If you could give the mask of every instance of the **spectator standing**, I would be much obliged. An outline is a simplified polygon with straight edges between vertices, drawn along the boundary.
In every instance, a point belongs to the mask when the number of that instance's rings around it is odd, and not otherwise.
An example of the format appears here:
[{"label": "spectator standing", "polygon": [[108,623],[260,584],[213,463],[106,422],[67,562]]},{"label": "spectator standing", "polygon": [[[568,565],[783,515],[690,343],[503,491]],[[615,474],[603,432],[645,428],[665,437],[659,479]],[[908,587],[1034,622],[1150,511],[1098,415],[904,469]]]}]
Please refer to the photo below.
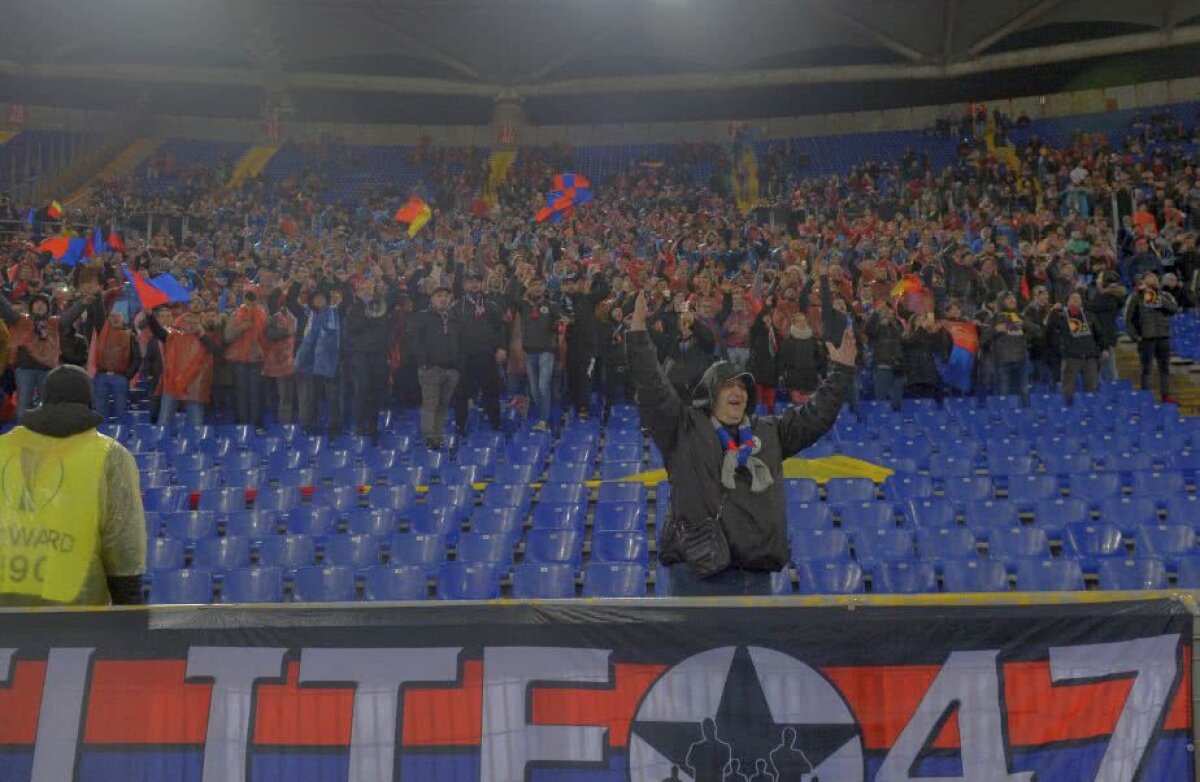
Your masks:
[{"label": "spectator standing", "polygon": [[259,302],[257,289],[248,285],[244,291],[242,302],[227,320],[224,329],[224,338],[228,346],[225,351],[225,359],[232,367],[236,410],[235,419],[238,424],[262,428],[262,384],[265,340],[268,317],[266,311]]},{"label": "spectator standing", "polygon": [[301,422],[306,432],[316,435],[319,423],[321,402],[325,401],[329,407],[328,428],[331,435],[341,432],[344,413],[337,374],[340,366],[340,338],[341,320],[339,309],[342,297],[337,289],[330,294],[327,302],[325,291],[318,289],[311,292],[304,318],[304,331],[294,362]]},{"label": "spectator standing", "polygon": [[277,400],[276,419],[280,424],[290,424],[295,421],[296,387],[294,370],[295,338],[297,331],[297,320],[284,304],[285,293],[283,288],[276,288],[267,298],[268,318],[265,333],[263,369],[262,373],[267,382],[267,393]]},{"label": "spectator standing", "polygon": [[1088,393],[1098,390],[1100,349],[1096,338],[1099,330],[1095,316],[1085,310],[1081,292],[1075,291],[1068,296],[1066,306],[1055,304],[1047,320],[1047,337],[1057,345],[1058,352],[1062,357],[1062,379],[1064,400],[1068,405],[1072,403],[1078,378],[1082,374],[1083,390]]},{"label": "spectator standing", "polygon": [[1088,312],[1094,316],[1095,322],[1094,338],[1100,350],[1100,375],[1103,380],[1112,381],[1117,379],[1116,356],[1116,349],[1119,333],[1117,321],[1125,306],[1129,294],[1116,272],[1104,272],[1099,276],[1097,288],[1091,292],[1086,305]]},{"label": "spectator standing", "polygon": [[1170,317],[1178,312],[1178,305],[1170,294],[1161,291],[1158,275],[1152,271],[1142,276],[1126,305],[1125,316],[1126,329],[1129,335],[1137,343],[1141,370],[1141,389],[1149,389],[1152,365],[1157,364],[1160,394],[1163,402],[1177,403],[1170,391]]},{"label": "spectator standing", "polygon": [[431,292],[429,308],[415,315],[411,334],[410,354],[417,365],[422,398],[421,409],[421,432],[429,449],[443,448],[447,414],[458,382],[462,356],[460,325],[450,310],[451,290],[440,284]]},{"label": "spectator standing", "polygon": [[148,314],[146,322],[157,340],[162,343],[163,366],[162,395],[158,421],[159,425],[168,427],[172,424],[175,412],[181,404],[186,410],[188,423],[193,426],[202,426],[206,406],[211,402],[214,372],[214,355],[221,350],[221,345],[210,334],[204,319],[204,299],[198,295],[193,295],[187,312],[183,313],[169,326],[160,322],[155,313]]},{"label": "spectator standing", "polygon": [[510,337],[502,299],[483,290],[482,276],[473,270],[465,274],[462,296],[451,305],[452,315],[458,322],[461,333],[462,367],[455,402],[455,417],[459,435],[466,435],[468,425],[469,403],[478,396],[481,401],[481,408],[494,432],[501,430],[499,399],[500,393],[500,366],[507,361],[507,347]]},{"label": "spectator standing", "polygon": [[18,395],[17,419],[19,423],[25,412],[32,408],[35,395],[40,395],[47,373],[60,364],[62,338],[70,332],[74,322],[84,310],[85,302],[81,299],[73,304],[60,316],[52,316],[50,298],[43,294],[34,295],[30,302],[28,314],[18,313],[6,297],[0,293],[0,318],[10,330],[10,353],[15,348],[14,372]]},{"label": "spectator standing", "polygon": [[102,297],[98,293],[89,298],[89,324],[94,333],[91,335],[96,344],[95,355],[95,375],[93,381],[93,402],[95,411],[107,420],[116,420],[123,416],[127,408],[130,384],[140,369],[142,362],[137,336],[128,326],[124,313],[114,309],[107,311]]},{"label": "spectator standing", "polygon": [[1023,404],[1029,404],[1028,378],[1029,348],[1025,330],[1025,320],[1019,311],[1016,294],[1005,292],[998,297],[996,314],[993,320],[991,346],[999,393],[1005,395],[1018,394]]},{"label": "spectator standing", "polygon": [[884,302],[868,317],[864,326],[864,332],[870,345],[872,378],[875,400],[890,400],[893,411],[900,411],[905,387],[902,343],[903,329],[891,305]]}]

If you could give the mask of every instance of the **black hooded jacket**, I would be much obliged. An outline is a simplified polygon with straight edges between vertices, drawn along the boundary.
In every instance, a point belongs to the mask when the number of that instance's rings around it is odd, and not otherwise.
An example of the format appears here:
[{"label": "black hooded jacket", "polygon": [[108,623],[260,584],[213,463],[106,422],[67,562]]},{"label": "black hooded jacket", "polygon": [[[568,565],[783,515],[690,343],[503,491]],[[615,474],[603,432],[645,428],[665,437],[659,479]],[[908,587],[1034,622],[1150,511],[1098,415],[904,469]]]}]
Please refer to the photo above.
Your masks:
[{"label": "black hooded jacket", "polygon": [[[707,408],[685,403],[668,382],[657,361],[654,347],[647,331],[634,331],[627,335],[626,344],[632,378],[636,386],[642,418],[662,453],[673,491],[670,508],[661,535],[659,561],[666,566],[684,561],[677,537],[681,526],[689,521],[700,522],[718,512],[726,499],[720,522],[730,545],[732,566],[755,571],[779,571],[789,560],[785,510],[783,461],[813,444],[833,426],[853,379],[853,369],[836,364],[811,400],[802,407],[792,408],[781,416],[753,418],[753,432],[762,442],[758,456],[771,472],[775,482],[764,491],[752,493],[749,475],[739,469],[734,490],[726,492],[721,482],[723,449]],[[725,373],[712,373],[700,395],[711,399],[712,390],[721,383],[740,374],[732,365],[724,364]]]}]

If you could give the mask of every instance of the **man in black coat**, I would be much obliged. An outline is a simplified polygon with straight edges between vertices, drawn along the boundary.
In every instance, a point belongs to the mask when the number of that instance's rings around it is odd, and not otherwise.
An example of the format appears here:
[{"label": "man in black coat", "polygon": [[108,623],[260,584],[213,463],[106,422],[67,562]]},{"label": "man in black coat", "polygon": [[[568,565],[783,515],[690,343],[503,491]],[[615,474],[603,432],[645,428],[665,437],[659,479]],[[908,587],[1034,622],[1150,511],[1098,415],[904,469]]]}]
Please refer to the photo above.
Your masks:
[{"label": "man in black coat", "polygon": [[597,373],[596,365],[599,353],[599,326],[596,315],[597,306],[609,295],[609,288],[603,277],[598,275],[582,278],[571,274],[564,281],[564,291],[570,307],[570,322],[567,332],[566,373],[569,392],[573,403],[580,418],[586,418],[589,413],[593,380]]},{"label": "man in black coat", "polygon": [[346,330],[350,352],[350,366],[353,383],[353,392],[356,434],[377,437],[379,413],[388,392],[388,357],[390,348],[391,322],[387,287],[381,283],[374,285],[368,280],[359,285],[356,297],[348,309]]},{"label": "man in black coat", "polygon": [[459,324],[450,311],[451,291],[443,286],[436,286],[430,295],[430,308],[415,314],[409,336],[411,341],[409,348],[413,361],[418,367],[418,376],[422,397],[422,404],[420,413],[422,434],[428,448],[438,449],[442,447],[448,409],[458,382],[461,363],[461,334]]},{"label": "man in black coat", "polygon": [[457,428],[461,435],[467,434],[469,403],[478,393],[482,401],[482,409],[494,431],[501,431],[501,421],[499,401],[500,389],[499,365],[507,360],[506,346],[509,340],[509,329],[505,319],[505,304],[500,297],[484,292],[482,276],[473,270],[466,273],[459,299],[452,304],[450,310],[461,330],[462,367],[459,387],[455,399],[455,416]]},{"label": "man in black coat", "polygon": [[[646,327],[647,307],[644,294],[637,298],[626,343],[632,376],[637,389],[642,418],[663,455],[672,488],[671,505],[661,535],[659,561],[670,568],[672,596],[770,594],[770,574],[786,567],[789,558],[783,485],[783,461],[817,441],[832,427],[853,382],[857,347],[852,333],[844,334],[840,347],[827,343],[831,370],[810,401],[777,417],[754,417],[754,377],[723,361],[715,363],[703,376],[692,401],[682,401],[662,372]],[[693,527],[715,522],[730,546],[729,567],[703,578],[687,560],[685,541]]]}]

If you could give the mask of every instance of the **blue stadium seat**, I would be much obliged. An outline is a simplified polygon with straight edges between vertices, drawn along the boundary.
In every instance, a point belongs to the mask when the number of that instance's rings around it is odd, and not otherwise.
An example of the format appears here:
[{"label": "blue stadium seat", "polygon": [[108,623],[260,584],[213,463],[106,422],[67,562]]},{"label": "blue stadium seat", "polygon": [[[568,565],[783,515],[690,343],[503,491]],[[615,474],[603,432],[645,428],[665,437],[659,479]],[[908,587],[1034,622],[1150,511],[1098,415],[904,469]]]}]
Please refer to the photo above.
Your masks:
[{"label": "blue stadium seat", "polygon": [[481,431],[472,431],[466,438],[464,442],[464,448],[489,448],[498,453],[503,448],[504,442],[504,436],[501,432]]},{"label": "blue stadium seat", "polygon": [[524,561],[528,563],[542,564],[555,563],[567,563],[578,569],[582,556],[582,534],[574,530],[548,529],[534,528],[526,537],[524,552]]},{"label": "blue stadium seat", "polygon": [[1122,488],[1119,475],[1115,473],[1092,472],[1083,474],[1074,474],[1070,476],[1070,497],[1082,499],[1094,505],[1104,500],[1121,495]]},{"label": "blue stadium seat", "polygon": [[615,597],[629,598],[644,597],[646,593],[646,570],[644,564],[626,563],[590,563],[584,573],[583,597]]},{"label": "blue stadium seat", "polygon": [[648,549],[646,535],[640,532],[603,532],[597,531],[592,535],[591,562],[646,562]]},{"label": "blue stadium seat", "polygon": [[832,595],[861,593],[863,589],[863,576],[861,567],[855,561],[817,561],[798,563],[797,568],[799,583],[799,591],[803,594],[828,594]]},{"label": "blue stadium seat", "polygon": [[1192,526],[1183,524],[1152,524],[1138,527],[1135,534],[1135,552],[1138,557],[1151,557],[1174,561],[1182,557],[1189,557],[1198,553],[1196,533]]},{"label": "blue stadium seat", "polygon": [[362,454],[363,465],[369,469],[372,475],[381,478],[389,474],[397,464],[401,454],[397,451],[390,449],[369,449]]},{"label": "blue stadium seat", "polygon": [[546,482],[542,486],[538,496],[538,502],[559,505],[581,504],[588,502],[589,492],[588,487],[581,483],[570,483]]},{"label": "blue stadium seat", "polygon": [[791,503],[786,506],[785,511],[789,529],[831,529],[833,525],[833,508],[828,504],[821,502],[811,503]]},{"label": "blue stadium seat", "polygon": [[428,468],[409,465],[398,464],[385,474],[376,476],[382,479],[382,483],[390,487],[406,487],[413,489],[419,486],[427,486],[431,481],[431,474]]},{"label": "blue stadium seat", "polygon": [[1087,571],[1095,570],[1100,559],[1111,557],[1125,557],[1126,550],[1120,528],[1115,525],[1102,522],[1067,524],[1063,541],[1064,555],[1072,555],[1079,558],[1081,565]]},{"label": "blue stadium seat", "polygon": [[601,452],[602,461],[613,461],[636,462],[640,465],[643,460],[643,448],[641,442],[631,443],[607,442]]},{"label": "blue stadium seat", "polygon": [[345,488],[357,491],[361,487],[369,486],[374,483],[375,473],[370,468],[363,466],[351,465],[334,470],[323,478],[330,481],[335,488]]},{"label": "blue stadium seat", "polygon": [[512,484],[503,484],[491,483],[483,493],[483,505],[493,507],[514,507],[528,509],[530,502],[531,489],[527,485]]},{"label": "blue stadium seat", "polygon": [[460,520],[468,518],[474,505],[475,496],[473,486],[469,483],[454,485],[435,485],[430,487],[426,495],[425,505],[439,509],[452,510],[454,515]]},{"label": "blue stadium seat", "polygon": [[257,494],[254,504],[255,509],[271,511],[287,511],[297,506],[300,500],[299,493],[295,487],[289,486],[280,486],[260,489]]},{"label": "blue stadium seat", "polygon": [[905,506],[905,516],[907,521],[917,527],[929,529],[934,528],[950,528],[957,527],[957,510],[955,504],[941,497],[932,497],[921,499],[909,500]]},{"label": "blue stadium seat", "polygon": [[167,570],[155,572],[150,592],[150,602],[154,604],[208,604],[213,602],[213,577],[209,571],[195,568]]},{"label": "blue stadium seat", "polygon": [[301,567],[296,572],[294,578],[292,600],[298,603],[353,602],[357,596],[357,589],[353,568],[335,565]]},{"label": "blue stadium seat", "polygon": [[158,571],[176,570],[182,568],[184,564],[184,544],[182,540],[167,538],[153,538],[148,541],[147,554],[147,570],[152,573]]},{"label": "blue stadium seat", "polygon": [[1034,474],[1036,465],[1032,457],[1027,455],[989,455],[985,463],[989,474],[994,477],[999,476],[1003,477]]},{"label": "blue stadium seat", "polygon": [[276,476],[281,476],[291,472],[309,467],[309,462],[306,454],[298,450],[284,450],[272,454],[267,461],[269,471]]},{"label": "blue stadium seat", "polygon": [[644,484],[634,481],[618,481],[614,482],[602,482],[599,487],[598,500],[599,504],[622,502],[638,503],[644,506],[647,500],[647,490]]},{"label": "blue stadium seat", "polygon": [[1075,523],[1087,523],[1091,518],[1091,509],[1086,501],[1076,498],[1060,498],[1053,500],[1043,501],[1034,506],[1034,518],[1036,526],[1045,530],[1056,537],[1061,537],[1067,525]]},{"label": "blue stadium seat", "polygon": [[446,453],[439,451],[429,451],[423,448],[415,449],[409,454],[409,462],[412,466],[425,468],[430,475],[437,476],[446,463]]},{"label": "blue stadium seat", "polygon": [[793,529],[790,538],[792,561],[797,564],[804,561],[818,560],[849,559],[848,535],[844,531],[833,529]]},{"label": "blue stadium seat", "polygon": [[519,599],[566,599],[575,597],[575,569],[571,564],[553,563],[538,564],[534,563],[524,563],[516,566],[513,572],[512,583],[513,597]]},{"label": "blue stadium seat", "polygon": [[949,560],[978,558],[977,542],[974,535],[968,528],[940,528],[920,529],[916,530],[916,542],[921,559],[940,566]]},{"label": "blue stadium seat", "polygon": [[1091,455],[1075,452],[1051,451],[1038,450],[1038,456],[1049,473],[1070,475],[1090,473],[1093,468]]},{"label": "blue stadium seat", "polygon": [[555,462],[589,463],[594,462],[596,455],[596,450],[591,437],[584,436],[587,440],[574,442],[563,440],[554,450],[554,458]]},{"label": "blue stadium seat", "polygon": [[1194,526],[1200,525],[1200,498],[1195,495],[1176,495],[1167,497],[1165,501],[1166,517],[1168,522],[1188,524]]},{"label": "blue stadium seat", "polygon": [[1027,456],[1032,451],[1032,445],[1027,439],[1018,437],[996,439],[987,441],[986,446],[989,459],[994,458],[1017,457]]},{"label": "blue stadium seat", "polygon": [[1101,590],[1155,590],[1168,588],[1168,578],[1166,568],[1160,559],[1142,557],[1133,560],[1119,559],[1104,560],[1099,563],[1098,581]]},{"label": "blue stadium seat", "polygon": [[162,513],[167,513],[185,510],[190,498],[190,493],[185,487],[169,486],[160,488],[148,488],[143,491],[143,506],[146,511]]},{"label": "blue stadium seat", "polygon": [[1040,502],[1058,498],[1061,494],[1056,476],[1036,474],[1035,475],[1013,476],[1009,478],[1007,490],[1008,499],[1016,504],[1019,508],[1032,507]]},{"label": "blue stadium seat", "polygon": [[790,570],[786,569],[770,573],[771,589],[771,594],[775,596],[789,596],[794,593]]},{"label": "blue stadium seat", "polygon": [[363,579],[363,599],[369,601],[409,601],[426,600],[429,596],[429,574],[423,565],[380,565],[366,570]]},{"label": "blue stadium seat", "polygon": [[492,478],[495,482],[511,484],[527,484],[532,482],[534,477],[534,466],[525,464],[499,464],[495,466]]},{"label": "blue stadium seat", "polygon": [[486,562],[495,564],[503,572],[507,572],[511,567],[513,552],[513,546],[511,538],[505,534],[493,534],[481,532],[466,532],[459,537],[456,547],[456,560],[466,562]]},{"label": "blue stadium seat", "polygon": [[139,471],[139,484],[141,489],[160,488],[173,485],[174,477],[170,470],[165,469],[154,471]]},{"label": "blue stadium seat", "polygon": [[873,592],[887,594],[909,594],[938,592],[936,571],[931,564],[923,562],[897,561],[880,561],[870,570]]},{"label": "blue stadium seat", "polygon": [[[239,451],[229,453],[222,459],[221,466],[229,480],[233,479],[235,474],[252,470],[259,470],[263,465],[262,455],[252,451]],[[247,483],[240,483],[236,485],[258,485]]]},{"label": "blue stadium seat", "polygon": [[[197,473],[209,470],[214,467],[214,458],[210,455],[189,450],[170,457],[170,467],[177,471],[187,474]],[[169,455],[159,452],[149,452],[151,453],[134,454],[140,469],[163,469]]]},{"label": "blue stadium seat", "polygon": [[600,476],[602,481],[613,481],[628,477],[642,472],[643,466],[641,462],[631,461],[604,461],[601,465]]},{"label": "blue stadium seat", "polygon": [[995,560],[967,559],[951,559],[944,562],[942,566],[943,587],[945,592],[1005,592],[1009,590],[1009,580],[1008,573],[1003,563]]},{"label": "blue stadium seat", "polygon": [[191,541],[214,536],[217,529],[217,516],[211,511],[183,511],[180,512],[161,514],[161,519],[166,536],[183,541]]},{"label": "blue stadium seat", "polygon": [[233,537],[213,537],[197,541],[192,556],[192,565],[212,571],[216,574],[223,574],[241,568],[249,567],[251,548],[249,539]]},{"label": "blue stadium seat", "polygon": [[351,511],[347,517],[347,532],[351,534],[370,535],[384,541],[399,530],[398,514],[394,511],[389,509],[367,508],[358,508]]},{"label": "blue stadium seat", "polygon": [[[586,513],[582,507],[575,505],[557,506],[540,504],[533,508],[532,517],[532,526],[534,530],[543,529],[551,530],[555,529],[582,530],[586,519]],[[521,509],[513,509],[519,513]]]},{"label": "blue stadium seat", "polygon": [[308,535],[298,534],[289,534],[269,537],[262,540],[258,552],[258,561],[262,565],[288,570],[314,565],[316,555],[316,545],[314,539]]},{"label": "blue stadium seat", "polygon": [[308,536],[323,537],[336,532],[338,517],[334,508],[312,505],[295,508],[288,512],[286,518],[286,529],[288,533]]},{"label": "blue stadium seat", "polygon": [[282,571],[273,567],[253,567],[231,571],[224,580],[222,588],[221,601],[225,603],[281,603],[284,597]]},{"label": "blue stadium seat", "polygon": [[409,510],[413,506],[415,495],[413,486],[405,484],[400,485],[374,486],[368,496],[368,502],[371,508],[392,510],[404,512]]},{"label": "blue stadium seat", "polygon": [[993,499],[994,491],[991,479],[986,476],[971,476],[969,477],[950,477],[945,479],[943,487],[945,498],[956,503],[965,503]]},{"label": "blue stadium seat", "polygon": [[487,446],[476,446],[468,445],[459,449],[456,458],[457,464],[462,467],[475,467],[478,474],[482,476],[488,476],[498,461],[498,453],[495,447]]},{"label": "blue stadium seat", "polygon": [[975,460],[971,458],[948,454],[935,454],[930,458],[929,469],[931,474],[944,479],[962,477],[975,476],[976,472]]},{"label": "blue stadium seat", "polygon": [[481,533],[506,535],[514,546],[523,531],[519,508],[485,508],[481,507],[474,510],[471,519],[471,531]]},{"label": "blue stadium seat", "polygon": [[880,501],[868,501],[860,503],[849,503],[835,507],[834,511],[839,516],[841,528],[851,532],[862,530],[869,530],[895,528],[896,509],[892,503]]},{"label": "blue stadium seat", "polygon": [[1134,496],[1132,497],[1116,497],[1101,501],[1098,505],[1100,520],[1117,525],[1123,530],[1131,531],[1142,525],[1159,523],[1155,500],[1147,496]]},{"label": "blue stadium seat", "polygon": [[1071,559],[1028,559],[1015,562],[1016,582],[1019,591],[1083,591],[1085,587],[1082,570],[1078,561]]},{"label": "blue stadium seat", "polygon": [[576,462],[557,462],[551,464],[547,472],[547,480],[555,482],[572,483],[580,483],[590,479],[594,469],[592,463]]},{"label": "blue stadium seat", "polygon": [[1166,496],[1184,493],[1186,486],[1186,478],[1182,472],[1170,470],[1163,471],[1136,471],[1131,474],[1131,483],[1133,496],[1154,499]]},{"label": "blue stadium seat", "polygon": [[834,478],[827,481],[825,486],[827,500],[832,503],[860,502],[875,499],[876,495],[876,486],[869,478]]},{"label": "blue stadium seat", "polygon": [[443,564],[437,574],[437,595],[440,600],[484,600],[497,599],[500,595],[500,575],[496,566],[490,563],[453,561]]},{"label": "blue stadium seat", "polygon": [[246,509],[246,489],[239,487],[230,487],[203,491],[200,496],[199,502],[197,506],[200,510],[212,511],[223,514]]},{"label": "blue stadium seat", "polygon": [[360,534],[346,534],[331,536],[324,544],[322,562],[326,565],[336,565],[361,570],[380,564],[382,560],[381,547],[378,539],[370,535]]},{"label": "blue stadium seat", "polygon": [[891,528],[858,532],[853,535],[855,558],[863,567],[869,570],[875,563],[883,561],[904,561],[916,559],[912,532],[904,529]]},{"label": "blue stadium seat", "polygon": [[645,528],[645,506],[640,502],[606,502],[596,506],[593,519],[595,527],[599,530],[639,530]]},{"label": "blue stadium seat", "polygon": [[930,476],[897,472],[888,478],[885,484],[885,493],[889,499],[895,502],[906,502],[910,500],[931,497],[934,492],[933,480]]},{"label": "blue stadium seat", "polygon": [[978,530],[985,530],[989,528],[1008,528],[1019,524],[1019,516],[1017,506],[1009,500],[984,500],[967,503],[964,508],[964,515],[966,526]]},{"label": "blue stadium seat", "polygon": [[274,512],[250,510],[235,512],[224,516],[224,534],[228,536],[238,536],[245,537],[255,540],[271,535],[277,534],[280,530],[280,514]]},{"label": "blue stadium seat", "polygon": [[993,529],[988,531],[987,544],[989,557],[993,559],[1008,560],[1015,560],[1031,558],[1039,559],[1051,557],[1049,541],[1045,531],[1035,527],[1014,527],[1006,529]]},{"label": "blue stadium seat", "polygon": [[302,488],[308,488],[317,485],[316,472],[314,468],[298,468],[296,469],[281,473],[269,472],[271,479],[279,484],[279,487]]},{"label": "blue stadium seat", "polygon": [[800,502],[815,502],[819,500],[819,487],[816,481],[809,479],[786,479],[784,483],[785,501],[789,503]]},{"label": "blue stadium seat", "polygon": [[340,516],[346,516],[354,509],[359,508],[362,497],[357,485],[350,481],[350,485],[337,485],[317,488],[314,492],[311,499],[314,506],[320,506],[332,508]]},{"label": "blue stadium seat", "polygon": [[414,565],[423,567],[428,576],[432,577],[446,560],[446,542],[441,536],[416,533],[394,534],[388,544],[388,562],[392,565]]},{"label": "blue stadium seat", "polygon": [[1193,590],[1200,589],[1200,554],[1179,558],[1175,565],[1177,587],[1181,589],[1188,589]]},{"label": "blue stadium seat", "polygon": [[418,505],[411,508],[405,516],[408,520],[411,531],[418,534],[435,535],[452,545],[456,542],[461,531],[462,522],[458,511],[452,507],[441,507],[425,505]]}]

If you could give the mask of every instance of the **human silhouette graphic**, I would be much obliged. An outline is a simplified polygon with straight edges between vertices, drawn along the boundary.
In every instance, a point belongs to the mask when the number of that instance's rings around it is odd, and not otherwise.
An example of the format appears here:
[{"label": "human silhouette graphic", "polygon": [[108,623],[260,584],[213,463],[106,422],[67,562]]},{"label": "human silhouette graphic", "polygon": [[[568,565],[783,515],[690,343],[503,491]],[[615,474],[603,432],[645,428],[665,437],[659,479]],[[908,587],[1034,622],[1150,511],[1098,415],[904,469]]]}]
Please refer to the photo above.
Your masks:
[{"label": "human silhouette graphic", "polygon": [[730,761],[728,770],[724,778],[725,782],[748,782],[747,777],[741,771],[741,763],[739,759],[734,759]]},{"label": "human silhouette graphic", "polygon": [[662,781],[664,782],[681,782],[680,773],[680,768],[674,764],[671,768],[670,776]]},{"label": "human silhouette graphic", "polygon": [[775,772],[776,782],[801,782],[802,774],[813,774],[806,782],[819,782],[819,778],[815,774],[816,770],[802,750],[796,744],[797,735],[794,727],[788,726],[781,731],[781,744],[770,752],[770,760]]},{"label": "human silhouette graphic", "polygon": [[690,746],[685,762],[692,775],[695,782],[723,782],[725,770],[730,761],[732,754],[730,745],[718,737],[715,721],[707,717],[701,724],[702,740]]},{"label": "human silhouette graphic", "polygon": [[769,770],[767,761],[763,759],[757,759],[755,767],[755,773],[749,778],[749,782],[776,782],[775,776]]}]

